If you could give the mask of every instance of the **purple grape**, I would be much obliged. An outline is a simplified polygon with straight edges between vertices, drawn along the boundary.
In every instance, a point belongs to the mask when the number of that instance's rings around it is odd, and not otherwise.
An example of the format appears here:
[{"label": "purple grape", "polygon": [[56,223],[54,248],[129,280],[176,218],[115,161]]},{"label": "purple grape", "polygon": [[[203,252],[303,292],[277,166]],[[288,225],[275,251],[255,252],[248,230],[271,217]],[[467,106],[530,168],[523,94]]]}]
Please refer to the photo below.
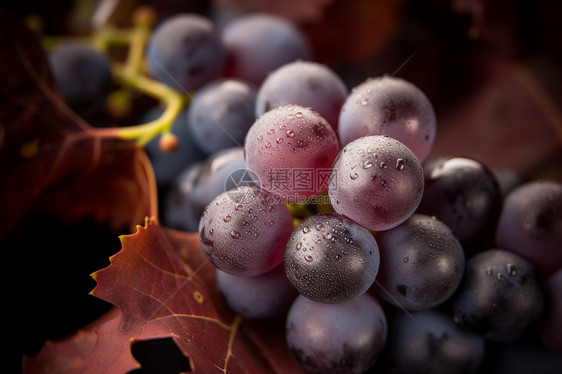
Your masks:
[{"label": "purple grape", "polygon": [[355,373],[359,374],[370,368],[377,360],[385,344],[387,333],[387,321],[383,310],[377,301],[369,294],[363,294],[351,300],[338,304],[320,304],[301,296],[297,297],[290,309],[287,317],[286,330],[286,338],[289,349],[308,373]]},{"label": "purple grape", "polygon": [[336,131],[340,110],[348,94],[348,90],[341,78],[328,67],[319,63],[306,61],[296,61],[284,65],[271,73],[265,80],[259,89],[256,102],[256,115],[259,116],[276,107],[290,104],[294,104],[312,108],[327,120]]},{"label": "purple grape", "polygon": [[430,309],[406,314],[398,310],[389,316],[389,328],[387,345],[381,359],[380,371],[387,374],[410,373],[414,374],[429,373],[435,374],[470,373],[478,373],[483,363],[485,351],[485,342],[482,337],[469,331],[459,328],[448,315],[436,309]]},{"label": "purple grape", "polygon": [[269,73],[285,64],[299,59],[306,60],[310,59],[312,55],[312,49],[306,37],[301,30],[287,20],[271,14],[257,13],[239,17],[227,25],[222,31],[222,40],[230,56],[229,73],[232,77],[248,81],[260,85]]},{"label": "purple grape", "polygon": [[506,196],[496,232],[496,245],[500,247],[518,254],[532,263],[541,273],[548,274],[553,272],[562,267],[562,183],[544,180],[536,180],[521,185]]},{"label": "purple grape", "polygon": [[550,276],[546,282],[545,287],[548,302],[548,306],[545,320],[543,322],[540,331],[540,340],[545,346],[552,350],[562,354],[562,269],[560,269]]},{"label": "purple grape", "polygon": [[423,169],[417,157],[402,143],[392,137],[377,135],[373,135],[357,139],[347,144],[340,152],[334,164],[333,176],[328,189],[330,200],[336,212],[356,222],[370,230],[386,230],[396,226],[403,222],[413,214],[419,204],[424,187]]},{"label": "purple grape", "polygon": [[466,248],[481,243],[490,243],[500,213],[502,198],[501,191],[495,177],[487,167],[477,160],[461,157],[450,157],[436,160],[425,165],[425,188],[421,203],[418,209],[418,213],[434,216],[448,225]]},{"label": "purple grape", "polygon": [[198,231],[199,220],[205,208],[215,198],[222,193],[240,186],[257,186],[252,176],[245,166],[243,147],[233,147],[218,152],[202,161],[197,162],[181,172],[173,182],[166,196],[163,215],[166,225],[186,231]]},{"label": "purple grape", "polygon": [[255,104],[257,88],[250,84],[242,81],[230,79],[223,79],[213,81],[205,85],[195,94],[188,110],[190,129],[194,139],[200,148],[209,154],[213,154],[224,149],[242,145],[247,132],[255,120]]},{"label": "purple grape", "polygon": [[497,249],[491,249],[478,253],[467,261],[466,268],[466,273],[457,291],[451,300],[451,306],[455,321],[461,326],[468,328],[492,341],[508,341],[518,339],[536,327],[545,310],[545,295],[535,268],[528,262],[518,255],[508,251]]},{"label": "purple grape", "polygon": [[281,203],[272,203],[269,194],[254,187],[244,186],[233,190],[226,191],[218,196],[205,208],[199,224],[199,235],[201,248],[211,263],[221,270],[234,275],[247,276],[254,276],[268,272],[280,264],[283,260],[285,246],[293,229],[293,221],[287,206]]},{"label": "purple grape", "polygon": [[230,274],[217,269],[217,281],[219,289],[232,310],[243,317],[253,319],[268,319],[286,313],[294,300],[298,294],[286,278],[283,265],[279,265],[278,267],[266,273],[252,277],[240,276]]},{"label": "purple grape", "polygon": [[297,226],[292,233],[286,247],[284,264],[287,277],[300,294],[314,301],[324,303],[340,303],[351,299],[365,292],[373,283],[377,274],[379,266],[379,253],[377,244],[372,234],[362,227],[334,213],[322,213],[310,217]]},{"label": "purple grape", "polygon": [[388,135],[400,141],[413,151],[421,163],[425,160],[431,150],[436,134],[436,120],[434,110],[427,96],[417,87],[408,81],[398,78],[385,75],[377,78],[371,78],[352,89],[343,106],[339,118],[339,136],[342,146],[358,138],[369,135]]},{"label": "purple grape", "polygon": [[258,118],[251,127],[245,139],[245,157],[247,168],[253,172],[259,180],[262,188],[276,195],[279,199],[294,203],[304,201],[323,192],[327,187],[332,170],[332,164],[339,151],[339,144],[334,130],[323,117],[311,109],[296,105],[287,105],[272,109]]},{"label": "purple grape", "polygon": [[460,243],[447,226],[436,218],[418,214],[414,214],[402,224],[392,229],[378,233],[376,237],[381,257],[381,266],[377,279],[382,290],[381,294],[388,302],[408,310],[423,310],[432,308],[442,303],[450,297],[458,287],[464,273],[465,260],[463,248]]},{"label": "purple grape", "polygon": [[223,71],[226,61],[226,52],[219,35],[211,21],[205,17],[195,14],[186,13],[173,16],[164,20],[156,27],[148,44],[146,55],[152,75],[158,80],[180,91],[185,92],[195,90],[219,76]]},{"label": "purple grape", "polygon": [[103,108],[103,104],[111,89],[112,83],[112,76],[110,59],[104,54],[85,44],[77,43],[62,44],[54,49],[49,53],[49,64],[58,87],[65,101],[71,109],[87,120],[91,119],[97,112]]}]

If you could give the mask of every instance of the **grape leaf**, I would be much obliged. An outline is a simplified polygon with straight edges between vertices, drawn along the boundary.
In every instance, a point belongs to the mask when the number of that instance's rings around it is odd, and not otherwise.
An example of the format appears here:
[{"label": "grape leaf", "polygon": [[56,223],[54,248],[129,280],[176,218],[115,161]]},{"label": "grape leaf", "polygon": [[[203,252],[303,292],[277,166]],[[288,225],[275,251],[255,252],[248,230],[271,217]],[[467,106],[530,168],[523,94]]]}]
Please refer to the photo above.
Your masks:
[{"label": "grape leaf", "polygon": [[182,232],[161,227],[153,217],[134,234],[122,236],[122,250],[112,257],[109,267],[93,273],[97,284],[92,294],[116,305],[121,311],[116,317],[102,322],[60,342],[50,342],[35,356],[24,361],[24,373],[123,373],[138,366],[131,355],[130,346],[134,341],[167,337],[172,337],[182,352],[190,358],[192,370],[196,373],[303,373],[302,369],[291,356],[285,345],[282,321],[255,322],[243,319],[229,310],[216,286],[215,269],[206,259],[199,247],[198,234]]},{"label": "grape leaf", "polygon": [[0,173],[2,180],[0,187],[0,199],[3,203],[3,217],[7,217],[0,226],[0,241],[27,216],[38,212],[52,214],[64,221],[92,218],[112,224],[116,229],[139,224],[149,212],[150,201],[147,181],[151,172],[147,157],[141,149],[131,142],[120,139],[107,128],[104,132],[96,131],[66,106],[54,83],[45,54],[35,34],[24,26],[19,18],[0,7],[0,103]]}]

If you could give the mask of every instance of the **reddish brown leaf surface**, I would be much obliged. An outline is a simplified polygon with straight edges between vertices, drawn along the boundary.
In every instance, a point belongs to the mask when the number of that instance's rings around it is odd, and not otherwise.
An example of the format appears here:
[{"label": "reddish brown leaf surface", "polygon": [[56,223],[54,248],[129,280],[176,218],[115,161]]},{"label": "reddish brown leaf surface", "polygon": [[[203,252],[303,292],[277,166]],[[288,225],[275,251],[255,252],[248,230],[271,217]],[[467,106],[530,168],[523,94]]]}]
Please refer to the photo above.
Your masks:
[{"label": "reddish brown leaf surface", "polygon": [[95,273],[94,277],[98,284],[92,294],[120,307],[121,312],[114,318],[100,323],[61,342],[47,344],[38,355],[25,361],[24,373],[124,373],[138,366],[131,355],[130,346],[136,340],[172,337],[178,346],[190,359],[192,370],[196,373],[298,373],[303,372],[286,349],[281,322],[260,323],[243,320],[228,310],[216,286],[214,266],[207,262],[199,247],[197,235],[166,229],[150,218],[144,227],[139,226],[136,234],[121,237],[123,249],[111,258],[111,265]]},{"label": "reddish brown leaf surface", "polygon": [[133,143],[108,136],[101,136],[66,106],[53,83],[45,55],[35,34],[25,28],[17,17],[0,8],[0,117],[0,199],[3,205],[3,219],[0,228],[0,242],[27,215],[35,213],[51,213],[63,220],[76,220],[91,218],[110,223],[117,228],[139,224],[149,212],[149,195],[147,179],[150,172],[144,152]]}]

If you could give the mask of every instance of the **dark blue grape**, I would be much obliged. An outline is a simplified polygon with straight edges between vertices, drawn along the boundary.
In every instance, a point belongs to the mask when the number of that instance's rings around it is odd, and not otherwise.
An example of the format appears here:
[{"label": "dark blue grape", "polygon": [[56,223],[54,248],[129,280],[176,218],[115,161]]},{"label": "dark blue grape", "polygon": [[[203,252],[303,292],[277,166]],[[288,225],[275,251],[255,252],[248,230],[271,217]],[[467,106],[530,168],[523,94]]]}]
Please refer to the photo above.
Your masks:
[{"label": "dark blue grape", "polygon": [[541,273],[548,274],[553,272],[562,267],[562,183],[544,180],[537,180],[522,184],[506,196],[496,232],[496,246],[517,253],[532,263]]},{"label": "dark blue grape", "polygon": [[518,339],[536,327],[545,310],[545,295],[537,272],[531,264],[518,255],[504,250],[492,249],[478,253],[467,261],[466,268],[466,273],[457,291],[450,301],[454,320],[460,325],[468,328],[490,340],[497,341],[508,341]]},{"label": "dark blue grape", "polygon": [[417,212],[436,217],[447,225],[459,239],[464,246],[471,246],[477,243],[490,243],[500,212],[502,200],[501,192],[495,177],[487,167],[477,160],[461,157],[452,157],[435,160],[424,166],[425,178],[425,189]]},{"label": "dark blue grape", "polygon": [[397,310],[389,316],[389,328],[387,345],[381,357],[381,361],[374,372],[382,372],[388,374],[423,374],[430,373],[435,374],[478,373],[484,359],[485,349],[485,341],[481,336],[459,328],[447,314],[435,309],[407,313]]},{"label": "dark blue grape", "polygon": [[312,301],[302,296],[297,297],[290,309],[287,317],[286,338],[288,347],[307,372],[322,374],[328,373],[361,374],[375,363],[385,344],[387,333],[387,321],[383,310],[377,301],[369,294],[363,294],[351,300],[337,304],[323,304]]},{"label": "dark blue grape", "polygon": [[312,49],[304,33],[289,21],[271,14],[258,13],[237,17],[223,29],[222,36],[223,42],[228,51],[230,60],[228,71],[230,76],[251,82],[260,85],[269,73],[285,64],[299,59],[306,60],[310,59],[312,55]]},{"label": "dark blue grape", "polygon": [[257,88],[251,84],[237,80],[230,79],[213,81],[202,87],[194,96],[188,110],[190,130],[198,146],[206,152],[212,154],[227,148],[243,145],[246,134],[256,119],[255,112],[255,104]]},{"label": "dark blue grape", "polygon": [[250,172],[246,169],[243,148],[239,147],[234,147],[220,151],[202,161],[197,162],[180,173],[173,182],[165,200],[164,208],[164,222],[169,226],[187,231],[198,231],[199,220],[206,206],[216,197],[224,192],[240,186],[255,186],[256,184]]},{"label": "dark blue grape", "polygon": [[49,63],[57,85],[66,103],[78,114],[88,121],[101,109],[111,89],[112,79],[110,60],[106,55],[85,44],[77,43],[70,43],[54,48],[49,55]]},{"label": "dark blue grape", "polygon": [[148,44],[146,55],[152,75],[160,81],[182,92],[196,90],[206,83],[217,77],[222,73],[226,60],[226,52],[219,35],[211,21],[205,17],[195,14],[179,14],[166,19],[155,29]]},{"label": "dark blue grape", "polygon": [[287,277],[299,293],[312,300],[323,303],[338,303],[349,300],[365,292],[373,283],[379,269],[379,255],[377,243],[369,231],[353,222],[333,213],[323,213],[308,218],[295,228],[286,246],[284,263]]},{"label": "dark blue grape", "polygon": [[547,279],[545,287],[548,303],[548,305],[545,317],[541,325],[540,334],[540,339],[543,344],[552,350],[562,354],[562,269],[560,269]]},{"label": "dark blue grape", "polygon": [[376,237],[381,257],[381,265],[377,279],[381,294],[386,300],[395,305],[410,310],[420,310],[432,308],[442,303],[450,297],[457,288],[464,274],[465,258],[463,249],[459,241],[445,224],[433,217],[418,214],[414,214],[407,221],[392,229],[378,233]]}]

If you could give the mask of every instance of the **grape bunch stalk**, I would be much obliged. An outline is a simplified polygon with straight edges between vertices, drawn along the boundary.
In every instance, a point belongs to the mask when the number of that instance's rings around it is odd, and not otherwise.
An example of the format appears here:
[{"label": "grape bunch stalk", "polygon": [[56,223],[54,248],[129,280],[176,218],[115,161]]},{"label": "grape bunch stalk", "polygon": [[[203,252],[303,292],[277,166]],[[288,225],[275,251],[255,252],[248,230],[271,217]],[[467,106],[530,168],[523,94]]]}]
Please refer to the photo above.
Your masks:
[{"label": "grape bunch stalk", "polygon": [[[156,100],[139,125],[107,128],[100,124],[93,130],[100,136],[132,140],[146,148],[154,169],[153,200],[162,202],[160,218],[165,225],[198,234],[202,252],[216,269],[218,287],[230,308],[244,318],[262,320],[284,317],[286,346],[308,373],[482,372],[491,348],[527,339],[562,354],[561,284],[562,260],[562,183],[555,181],[522,181],[508,191],[502,190],[500,177],[478,160],[458,155],[429,159],[437,132],[436,114],[427,95],[413,83],[393,75],[365,77],[362,83],[349,88],[331,67],[314,60],[312,48],[304,33],[288,21],[265,13],[240,16],[220,27],[199,14],[178,14],[158,21],[151,9],[139,8],[134,15],[134,27],[126,30],[105,26],[95,31],[85,43],[46,38],[52,71],[66,103],[87,121],[104,107],[118,117],[130,113],[137,91]],[[127,58],[119,62],[110,58],[113,46],[128,46]]]}]

